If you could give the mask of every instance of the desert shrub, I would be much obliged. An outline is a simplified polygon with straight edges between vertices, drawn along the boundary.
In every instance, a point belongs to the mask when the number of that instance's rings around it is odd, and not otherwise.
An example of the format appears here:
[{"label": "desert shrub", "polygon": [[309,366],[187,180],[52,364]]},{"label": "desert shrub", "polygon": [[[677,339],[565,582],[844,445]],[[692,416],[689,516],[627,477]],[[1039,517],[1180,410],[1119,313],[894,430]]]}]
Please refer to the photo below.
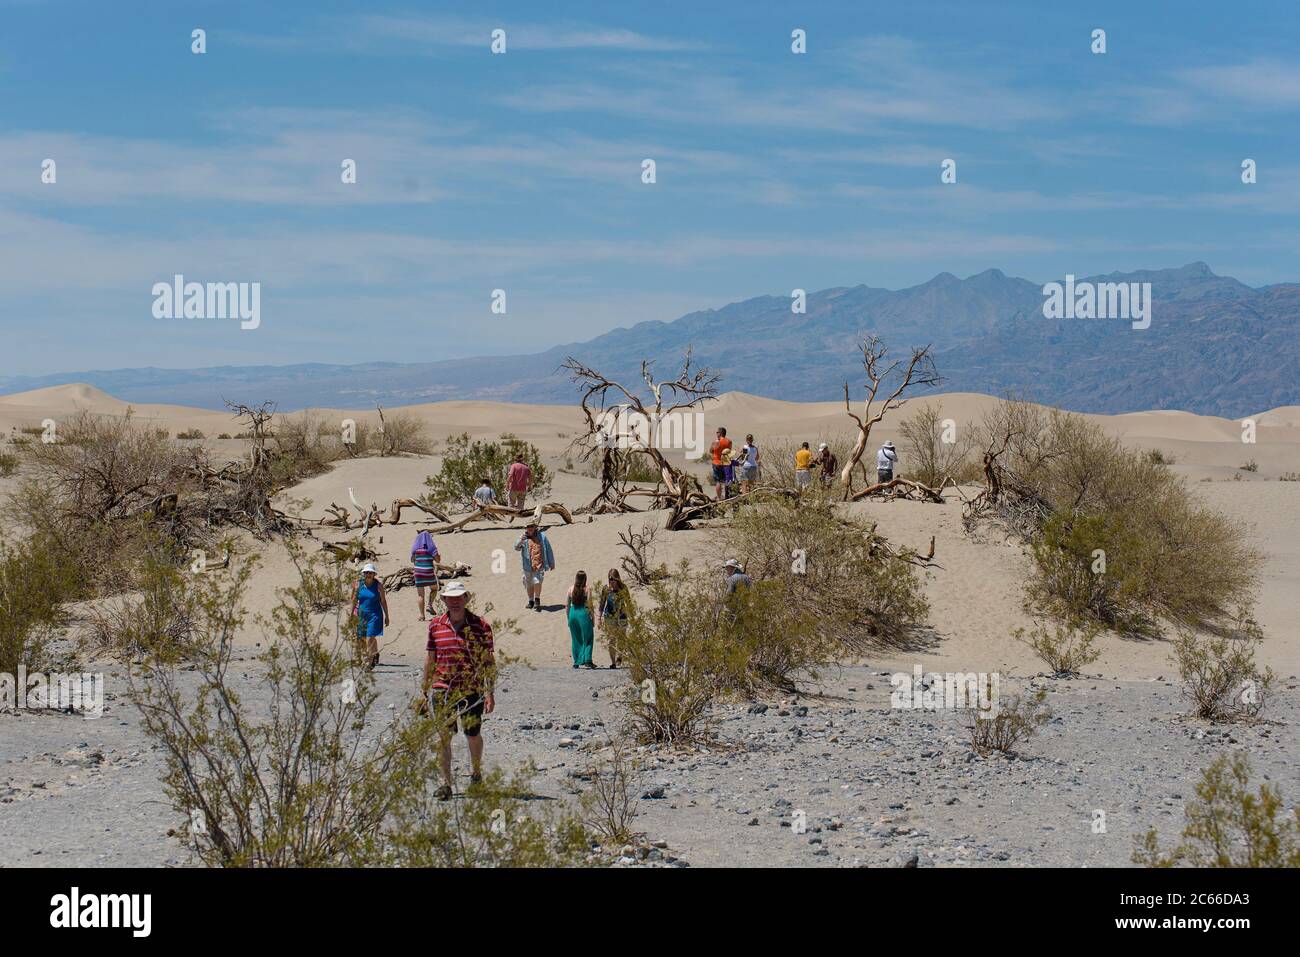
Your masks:
[{"label": "desert shrub", "polygon": [[1170,465],[1175,464],[1176,460],[1173,456],[1169,455],[1162,450],[1157,448],[1146,450],[1146,459],[1149,463],[1159,465]]},{"label": "desert shrub", "polygon": [[272,473],[274,481],[281,486],[290,485],[328,470],[333,462],[345,454],[341,429],[321,414],[312,410],[304,410],[296,415],[277,416],[271,438],[273,444]]},{"label": "desert shrub", "polygon": [[64,554],[37,536],[13,545],[0,540],[0,673],[15,675],[20,664],[31,670],[39,670],[47,663],[46,654],[49,643],[68,620],[63,606],[75,593],[77,565],[66,560]]},{"label": "desert shrub", "polygon": [[228,433],[223,432],[216,437],[220,440],[229,440],[233,437]]},{"label": "desert shrub", "polygon": [[1051,631],[1042,623],[1037,623],[1032,630],[1017,628],[1014,633],[1016,639],[1027,644],[1052,671],[1055,676],[1061,677],[1078,675],[1081,669],[1095,662],[1102,652],[1093,645],[1101,631],[1100,627],[1086,623],[1078,626],[1068,623],[1054,623]]},{"label": "desert shrub", "polygon": [[1259,669],[1254,657],[1262,638],[1260,627],[1244,612],[1240,612],[1231,633],[1205,634],[1183,628],[1173,642],[1173,656],[1183,684],[1182,693],[1190,701],[1194,715],[1205,720],[1220,721],[1255,718],[1262,713],[1275,678],[1270,668]]},{"label": "desert shrub", "polygon": [[[123,417],[97,417],[83,411],[60,423],[58,442],[33,444],[27,454],[32,483],[47,491],[62,520],[82,526],[136,516],[157,503],[160,497],[190,484],[192,458],[187,450],[179,449],[150,429],[136,426],[130,411]],[[25,516],[31,528],[40,524]]]},{"label": "desert shrub", "polygon": [[728,696],[752,696],[772,687],[791,688],[796,677],[816,674],[816,669],[830,661],[835,648],[810,612],[787,601],[779,582],[757,582],[728,596],[721,572],[706,578],[692,577],[684,564],[675,576],[650,585],[651,608],[632,616],[618,650],[633,682],[628,701],[632,732],[642,741],[682,746],[708,738],[713,730],[713,707]]},{"label": "desert shrub", "polygon": [[504,434],[496,441],[471,440],[468,432],[448,438],[438,474],[427,478],[425,483],[429,490],[424,497],[428,505],[441,510],[454,507],[473,508],[473,493],[478,487],[483,477],[487,477],[502,500],[509,468],[517,454],[521,454],[532,471],[532,487],[534,496],[544,497],[550,493],[552,475],[545,465],[537,448],[512,434]]},{"label": "desert shrub", "polygon": [[176,439],[181,440],[203,440],[206,436],[202,431],[196,428],[180,431],[176,433]]},{"label": "desert shrub", "polygon": [[972,452],[976,434],[973,428],[954,429],[951,434],[946,430],[939,405],[927,402],[919,406],[899,427],[902,448],[900,458],[907,466],[908,477],[936,489],[950,479],[957,482],[971,479]]},{"label": "desert shrub", "polygon": [[592,836],[583,822],[584,811],[573,805],[540,801],[530,788],[536,773],[528,767],[509,774],[499,768],[484,770],[482,782],[474,785],[470,799],[438,803],[430,787],[414,788],[410,800],[397,803],[391,820],[370,844],[360,863],[402,867],[451,867],[556,868],[582,865],[591,858]]},{"label": "desert shrub", "polygon": [[130,672],[131,692],[148,734],[163,751],[165,793],[184,821],[177,832],[203,863],[211,866],[520,865],[568,863],[581,847],[584,834],[577,811],[559,815],[554,827],[520,821],[522,777],[507,782],[500,772],[490,773],[472,798],[453,807],[435,803],[431,789],[437,777],[436,720],[405,707],[381,723],[372,676],[351,661],[342,609],[316,613],[312,596],[332,589],[320,578],[340,579],[348,573],[317,561],[299,562],[300,584],[281,590],[279,603],[262,621],[268,647],[255,658],[261,669],[241,688],[230,668],[235,636],[246,620],[241,604],[252,570],[248,564],[227,575],[204,576],[192,583],[194,613],[189,671],[181,671],[172,662],[153,660]]},{"label": "desert shrub", "polygon": [[137,426],[130,413],[121,418],[95,417],[83,412],[61,423],[58,442],[33,444],[26,453],[28,469],[0,508],[4,519],[52,548],[59,563],[80,565],[77,598],[129,588],[134,565],[143,561],[153,531],[180,542],[207,531],[207,519],[192,524],[174,507],[181,496],[202,489],[202,480],[195,466],[195,450],[186,450],[158,437],[152,429]]},{"label": "desert shrub", "polygon": [[373,436],[368,438],[376,446],[381,456],[408,454],[425,455],[432,451],[432,443],[428,435],[427,427],[422,419],[413,413],[404,411],[390,413],[381,413],[381,424]]},{"label": "desert shrub", "polygon": [[1027,601],[1068,620],[1093,620],[1115,627],[1138,631],[1149,629],[1146,618],[1152,580],[1141,560],[1150,555],[1136,530],[1112,514],[1054,513],[1031,544],[1035,572],[1026,584]]},{"label": "desert shrub", "polygon": [[182,556],[159,542],[147,550],[133,574],[131,591],[99,602],[89,611],[88,639],[94,652],[124,659],[142,658],[162,662],[176,662],[191,656],[203,592],[194,585],[194,577],[204,573],[184,564]]},{"label": "desert shrub", "polygon": [[1165,868],[1183,864],[1195,867],[1232,868],[1300,868],[1300,809],[1286,810],[1282,794],[1276,785],[1264,783],[1254,793],[1250,788],[1250,765],[1244,751],[1230,755],[1222,755],[1202,772],[1202,779],[1196,786],[1196,799],[1186,805],[1182,839],[1167,851],[1162,850],[1155,828],[1136,839],[1132,860],[1141,866]]},{"label": "desert shrub", "polygon": [[786,591],[789,602],[816,616],[845,652],[860,652],[870,646],[903,640],[924,622],[930,611],[916,567],[909,562],[916,554],[908,549],[894,550],[870,527],[821,500],[805,498],[801,506],[785,499],[742,505],[729,525],[719,529],[720,559],[736,557],[755,580],[778,582]]},{"label": "desert shrub", "polygon": [[1238,467],[1243,471],[1254,473],[1258,472],[1258,465],[1256,461],[1252,459]]},{"label": "desert shrub", "polygon": [[[1008,401],[994,408],[983,423],[983,448],[1010,437],[995,467],[1001,486],[993,516],[1004,519],[1035,544],[1036,576],[1030,587],[1030,598],[1061,613],[1090,615],[1105,624],[1148,631],[1156,619],[1203,625],[1225,620],[1236,605],[1250,601],[1263,556],[1246,541],[1246,528],[1198,502],[1183,478],[1139,451],[1128,448],[1082,416]],[[1105,573],[1090,573],[1096,548],[1104,551]]]},{"label": "desert shrub", "polygon": [[19,432],[27,436],[41,437],[45,432],[44,427],[39,425],[25,425],[19,427]]},{"label": "desert shrub", "polygon": [[1037,731],[1040,726],[1052,717],[1052,713],[1045,703],[1046,692],[1040,689],[1032,695],[1014,694],[1008,697],[999,697],[991,714],[986,715],[976,708],[967,710],[967,727],[971,735],[971,749],[985,756],[994,751],[1010,754],[1018,743],[1029,740]]},{"label": "desert shrub", "polygon": [[588,806],[588,827],[606,843],[620,845],[631,841],[634,837],[632,826],[638,812],[638,803],[645,776],[645,768],[622,741],[615,741],[608,755],[589,769],[590,784]]},{"label": "desert shrub", "polygon": [[1300,482],[1300,472],[1289,471],[1282,473],[1279,477],[1279,481],[1288,482]]},{"label": "desert shrub", "polygon": [[18,469],[20,462],[18,456],[7,452],[0,452],[0,477],[7,477],[13,475]]}]

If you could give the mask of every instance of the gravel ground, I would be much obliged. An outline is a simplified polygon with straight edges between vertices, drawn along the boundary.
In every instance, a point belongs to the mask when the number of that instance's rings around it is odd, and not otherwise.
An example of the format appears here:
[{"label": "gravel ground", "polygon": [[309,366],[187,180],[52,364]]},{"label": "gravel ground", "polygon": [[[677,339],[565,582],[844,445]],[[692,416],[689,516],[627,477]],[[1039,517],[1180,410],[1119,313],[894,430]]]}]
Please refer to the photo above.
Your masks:
[{"label": "gravel ground", "polygon": [[[1300,748],[1292,731],[1298,705],[1294,675],[1281,681],[1264,724],[1211,726],[1188,718],[1178,688],[1166,681],[1003,679],[1002,694],[1030,685],[1045,687],[1054,716],[1014,757],[980,757],[971,752],[962,716],[954,711],[891,710],[887,673],[855,666],[829,676],[818,695],[719,708],[716,747],[687,753],[641,752],[646,765],[636,827],[657,845],[649,860],[686,866],[1123,866],[1129,864],[1133,835],[1155,825],[1166,842],[1177,835],[1200,771],[1219,755],[1240,747],[1250,752],[1255,780],[1278,783],[1289,806],[1300,800]],[[53,713],[0,713],[0,866],[153,866],[193,864],[190,854],[166,833],[180,821],[160,788],[161,755],[145,737],[133,706],[111,692],[122,683],[110,676],[106,713],[98,720]],[[497,712],[486,721],[488,763],[512,766],[531,758],[541,770],[536,790],[560,798],[583,786],[584,771],[621,721],[625,672],[513,667],[499,691]],[[418,661],[394,656],[377,671],[382,710],[407,703],[418,679]],[[1094,833],[1098,810],[1105,813],[1105,833]],[[464,765],[463,739],[457,739],[456,761]]]}]

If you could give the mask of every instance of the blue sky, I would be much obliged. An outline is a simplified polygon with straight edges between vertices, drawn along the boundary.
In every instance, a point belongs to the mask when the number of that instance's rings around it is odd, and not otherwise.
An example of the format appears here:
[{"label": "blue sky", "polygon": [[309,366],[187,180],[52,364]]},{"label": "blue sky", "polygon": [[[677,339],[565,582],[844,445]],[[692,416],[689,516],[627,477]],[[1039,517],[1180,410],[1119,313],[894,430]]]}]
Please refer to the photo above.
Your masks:
[{"label": "blue sky", "polygon": [[[757,295],[846,285],[911,286],[945,270],[964,276],[992,267],[1035,280],[1203,261],[1252,285],[1300,279],[1296,219],[1300,206],[1300,22],[1294,3],[868,3],[438,4],[58,2],[0,0],[0,318],[9,346],[0,375],[124,367],[432,359],[530,351]],[[194,281],[262,283],[261,327],[246,332],[230,321],[154,319],[151,287],[179,272]],[[1241,184],[1240,162],[1256,160],[1259,183]],[[192,29],[207,30],[207,54],[190,53]],[[507,290],[508,314],[490,313],[494,288]],[[957,161],[957,184],[939,183],[943,159]],[[339,182],[344,158],[358,162],[357,184]],[[790,52],[792,29],[806,30],[808,53]],[[1107,53],[1090,52],[1092,29],[1106,29]],[[507,53],[491,54],[490,32],[505,29]],[[57,183],[40,183],[43,159],[57,161]],[[642,159],[657,161],[657,183],[641,183]]]}]

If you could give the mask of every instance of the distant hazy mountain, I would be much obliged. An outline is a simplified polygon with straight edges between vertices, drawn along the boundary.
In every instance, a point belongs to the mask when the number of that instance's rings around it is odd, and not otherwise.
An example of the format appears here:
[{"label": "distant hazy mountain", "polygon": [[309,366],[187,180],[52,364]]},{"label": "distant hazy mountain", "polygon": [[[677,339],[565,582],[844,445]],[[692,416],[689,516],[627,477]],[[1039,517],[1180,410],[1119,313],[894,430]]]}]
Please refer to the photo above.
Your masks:
[{"label": "distant hazy mountain", "polygon": [[313,406],[355,408],[465,398],[568,404],[577,397],[573,386],[556,368],[572,354],[612,377],[636,382],[641,358],[654,359],[660,372],[670,372],[689,346],[696,360],[723,372],[722,389],[800,401],[838,399],[847,379],[854,397],[861,396],[862,370],[855,343],[863,333],[875,332],[900,356],[916,345],[932,344],[942,383],[939,391],[1018,392],[1041,402],[1081,411],[1111,413],[1152,409],[1175,409],[1234,417],[1300,401],[1300,284],[1283,284],[1254,289],[1196,262],[1182,268],[1078,278],[1080,282],[1149,282],[1154,303],[1150,329],[1136,330],[1123,320],[1044,319],[1042,285],[990,270],[962,280],[946,272],[923,284],[897,291],[861,286],[809,293],[806,314],[793,314],[787,296],[764,296],[688,315],[671,322],[647,322],[537,354],[422,363],[224,367],[188,370],[141,369],[80,372],[41,377],[0,377],[0,393],[85,381],[125,400],[220,408],[224,397],[250,401],[274,398],[284,410]]}]

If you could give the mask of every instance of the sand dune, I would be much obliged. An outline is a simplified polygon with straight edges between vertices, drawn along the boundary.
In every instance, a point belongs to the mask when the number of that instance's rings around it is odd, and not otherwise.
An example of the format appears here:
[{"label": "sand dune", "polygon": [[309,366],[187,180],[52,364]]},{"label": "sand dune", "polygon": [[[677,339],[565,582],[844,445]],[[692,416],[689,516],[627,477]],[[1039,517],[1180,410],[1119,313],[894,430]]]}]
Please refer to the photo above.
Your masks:
[{"label": "sand dune", "polygon": [[[1257,611],[1269,637],[1263,659],[1286,676],[1300,670],[1300,482],[1275,481],[1284,471],[1300,472],[1300,429],[1287,424],[1300,416],[1300,407],[1286,407],[1257,415],[1257,443],[1244,446],[1238,422],[1179,412],[1157,411],[1091,418],[1128,443],[1172,455],[1198,495],[1252,529],[1255,542],[1269,554]],[[879,661],[883,665],[910,666],[910,661],[946,661],[966,669],[1034,672],[1042,667],[1012,636],[1013,629],[1028,622],[1021,607],[1021,586],[1030,560],[1019,545],[973,541],[962,531],[959,505],[869,502],[853,506],[893,540],[922,547],[935,535],[941,569],[929,572],[926,585],[937,643],[927,654]],[[520,620],[521,634],[508,639],[505,647],[539,665],[564,665],[568,655],[568,636],[560,606],[577,568],[600,576],[625,554],[616,536],[629,525],[662,524],[662,515],[605,516],[550,528],[560,567],[548,579],[544,596],[552,609],[539,615],[525,610],[514,545],[519,527],[476,528],[441,538],[445,556],[472,564],[475,599]],[[404,407],[425,421],[437,439],[466,430],[478,438],[512,432],[537,445],[556,470],[564,467],[567,447],[582,424],[577,407],[458,401]],[[435,456],[348,460],[282,494],[280,504],[309,518],[320,518],[331,502],[349,506],[349,496],[384,507],[395,498],[419,495],[440,460]],[[759,443],[776,439],[816,440],[852,429],[841,403],[794,403],[732,392],[705,405],[706,434],[723,424],[734,437],[753,431]],[[0,428],[5,430],[87,410],[98,414],[123,415],[128,405],[86,385],[71,385],[0,397]],[[134,414],[169,430],[201,429],[216,455],[237,455],[244,445],[238,440],[214,441],[213,436],[239,428],[228,412],[139,404]],[[1171,674],[1166,646],[1109,639],[1097,671],[1123,677],[1151,678]],[[412,591],[393,595],[393,624],[386,637],[388,651],[419,657],[425,639]],[[289,584],[294,574],[281,545],[262,543],[262,567],[249,598],[258,607],[272,604],[276,588]],[[382,572],[408,564],[410,542],[422,522],[413,514],[400,526],[384,526],[371,535]],[[719,558],[709,530],[661,534],[657,560],[706,562]],[[961,427],[975,423],[998,400],[980,394],[956,393],[929,398]],[[598,488],[595,480],[561,470],[550,498],[576,506],[588,500]],[[316,409],[324,418],[376,420],[374,410]],[[885,419],[873,439],[899,438],[897,426],[909,409]],[[324,528],[316,534],[323,540],[343,540],[344,533]],[[1255,459],[1259,472],[1241,472],[1238,466]],[[245,640],[261,640],[251,629]]]}]

